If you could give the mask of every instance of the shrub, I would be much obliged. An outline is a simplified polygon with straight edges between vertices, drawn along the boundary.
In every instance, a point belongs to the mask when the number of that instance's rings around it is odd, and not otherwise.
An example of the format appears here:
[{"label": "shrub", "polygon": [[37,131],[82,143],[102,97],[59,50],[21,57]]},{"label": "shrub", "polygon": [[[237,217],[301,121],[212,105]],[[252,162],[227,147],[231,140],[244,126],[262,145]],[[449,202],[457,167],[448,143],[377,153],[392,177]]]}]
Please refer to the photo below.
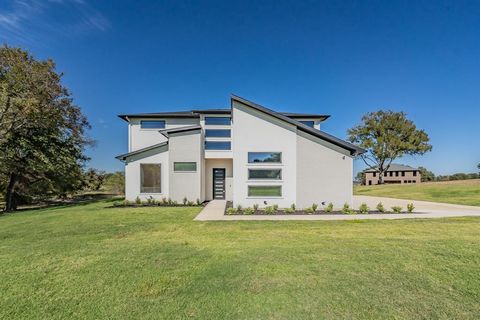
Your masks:
[{"label": "shrub", "polygon": [[355,214],[355,211],[352,209],[351,209],[349,204],[347,203],[345,203],[342,209],[342,212],[345,214]]},{"label": "shrub", "polygon": [[168,206],[169,205],[173,205],[174,201],[173,202],[171,198],[168,198],[167,201]]},{"label": "shrub", "polygon": [[385,211],[385,209],[382,202],[378,203],[376,207],[377,211],[381,212],[382,213],[386,212]]},{"label": "shrub", "polygon": [[182,201],[184,206],[185,205],[186,205],[188,201],[188,200],[185,196]]},{"label": "shrub", "polygon": [[236,213],[237,211],[237,209],[232,207],[228,207],[226,211],[227,215],[231,215]]},{"label": "shrub", "polygon": [[196,203],[199,207],[201,204],[201,202],[199,198],[196,199]]},{"label": "shrub", "polygon": [[397,213],[401,213],[402,211],[402,207],[400,206],[394,206],[390,208],[394,211],[393,212]]},{"label": "shrub", "polygon": [[175,200],[172,200],[171,203],[173,206],[177,206],[178,204],[179,203]]},{"label": "shrub", "polygon": [[310,208],[306,208],[304,211],[309,214],[313,214],[314,213],[314,209],[313,211],[312,207],[308,207]]},{"label": "shrub", "polygon": [[135,202],[138,206],[139,205],[141,204],[141,200],[139,196],[137,196],[135,200]]},{"label": "shrub", "polygon": [[268,214],[274,214],[275,212],[274,208],[271,206],[267,206],[265,209],[265,213]]},{"label": "shrub", "polygon": [[295,203],[291,203],[293,204],[290,206],[290,208],[292,211],[296,211],[296,207]]},{"label": "shrub", "polygon": [[189,206],[193,206],[196,204],[192,201],[188,201],[187,204]]},{"label": "shrub", "polygon": [[259,205],[258,204],[254,204],[253,207],[254,210],[257,211],[258,211]]},{"label": "shrub", "polygon": [[290,208],[285,209],[285,213],[290,214],[294,213],[296,211],[294,209],[290,207]]},{"label": "shrub", "polygon": [[324,211],[327,212],[332,212],[333,210],[333,204],[334,203],[330,202],[327,207],[325,207]]},{"label": "shrub", "polygon": [[413,203],[409,203],[408,205],[407,203],[407,210],[410,214],[411,213],[413,212],[415,208]]},{"label": "shrub", "polygon": [[278,204],[274,204],[273,207],[273,209],[276,213],[278,210]]},{"label": "shrub", "polygon": [[165,197],[163,197],[161,201],[162,205],[167,205],[168,203],[167,198]]},{"label": "shrub", "polygon": [[147,204],[149,205],[153,205],[155,204],[155,200],[154,198],[150,196],[151,197],[147,198]]},{"label": "shrub", "polygon": [[123,205],[126,206],[130,206],[131,204],[131,202],[130,201],[125,199],[123,202]]},{"label": "shrub", "polygon": [[368,214],[369,208],[366,203],[362,203],[359,208],[359,212],[363,214]]},{"label": "shrub", "polygon": [[315,212],[317,210],[318,206],[318,204],[314,203],[313,202],[311,209],[312,207],[313,212]]},{"label": "shrub", "polygon": [[243,214],[246,215],[250,215],[254,213],[254,210],[252,208],[248,207],[244,209]]},{"label": "shrub", "polygon": [[237,211],[241,211],[242,210],[242,206],[240,205],[241,204],[237,205]]}]

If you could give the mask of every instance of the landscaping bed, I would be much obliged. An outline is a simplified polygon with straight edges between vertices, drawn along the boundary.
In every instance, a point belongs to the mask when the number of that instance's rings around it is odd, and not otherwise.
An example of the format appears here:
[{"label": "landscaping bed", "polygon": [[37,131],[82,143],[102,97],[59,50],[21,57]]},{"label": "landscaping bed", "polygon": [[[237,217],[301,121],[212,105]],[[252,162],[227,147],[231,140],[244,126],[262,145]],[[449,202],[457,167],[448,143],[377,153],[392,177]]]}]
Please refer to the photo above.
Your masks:
[{"label": "landscaping bed", "polygon": [[195,202],[189,200],[185,198],[180,202],[175,201],[169,198],[164,198],[161,200],[156,200],[152,198],[142,201],[139,197],[134,201],[125,200],[121,201],[117,201],[112,204],[111,208],[119,208],[126,207],[124,208],[141,207],[199,207],[204,206],[205,202],[201,202],[198,198]]}]

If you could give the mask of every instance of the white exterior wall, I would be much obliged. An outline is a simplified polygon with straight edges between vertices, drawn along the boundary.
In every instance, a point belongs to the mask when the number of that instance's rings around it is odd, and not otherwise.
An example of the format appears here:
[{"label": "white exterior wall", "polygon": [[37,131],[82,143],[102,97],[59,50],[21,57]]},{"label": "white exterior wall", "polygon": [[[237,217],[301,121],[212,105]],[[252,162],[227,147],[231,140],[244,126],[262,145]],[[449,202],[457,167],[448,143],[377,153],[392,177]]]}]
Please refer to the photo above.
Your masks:
[{"label": "white exterior wall", "polygon": [[232,159],[205,159],[205,200],[212,200],[213,196],[213,168],[225,168],[225,174],[226,178],[225,183],[225,196],[226,200],[231,201],[233,200],[233,163]]},{"label": "white exterior wall", "polygon": [[353,160],[348,151],[338,147],[318,138],[312,136],[303,132],[299,131],[297,137],[297,199],[296,204],[298,208],[303,208],[310,207],[313,203],[317,203],[321,209],[323,201],[327,205],[332,202],[335,208],[342,208],[345,202],[352,205],[353,179]]},{"label": "white exterior wall", "polygon": [[[233,122],[233,169],[234,174],[233,185],[233,202],[234,206],[239,204],[245,207],[257,204],[261,207],[276,204],[280,207],[289,207],[296,199],[296,171],[297,167],[296,162],[296,127],[239,103],[234,101],[232,106]],[[258,181],[248,181],[248,168],[282,168],[282,180]],[[282,185],[282,197],[261,198],[248,197],[248,185]],[[248,152],[282,152],[282,164],[248,164]],[[263,203],[267,200],[267,204]]]},{"label": "white exterior wall", "polygon": [[[151,197],[157,200],[161,200],[164,197],[168,198],[169,194],[169,171],[168,150],[168,146],[164,146],[143,153],[141,154],[128,157],[125,164],[125,198],[130,201],[134,201],[138,195],[143,201]],[[153,164],[161,164],[161,194],[140,193],[140,178],[141,180],[140,167],[140,163]]]},{"label": "white exterior wall", "polygon": [[167,140],[166,137],[159,133],[159,131],[164,129],[141,129],[140,124],[140,120],[162,120],[166,122],[165,129],[170,129],[194,125],[199,125],[199,118],[185,118],[147,119],[131,118],[129,124],[129,152],[130,152],[163,142]]}]

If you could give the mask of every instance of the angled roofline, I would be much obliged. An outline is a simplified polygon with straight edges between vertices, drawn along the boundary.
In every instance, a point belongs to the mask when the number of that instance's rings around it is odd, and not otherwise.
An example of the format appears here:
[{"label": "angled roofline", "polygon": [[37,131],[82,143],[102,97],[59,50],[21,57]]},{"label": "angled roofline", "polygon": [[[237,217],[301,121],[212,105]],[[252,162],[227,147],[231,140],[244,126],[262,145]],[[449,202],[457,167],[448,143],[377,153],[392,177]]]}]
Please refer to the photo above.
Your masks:
[{"label": "angled roofline", "polygon": [[290,118],[296,118],[301,119],[305,118],[314,119],[320,119],[320,121],[323,121],[331,117],[329,116],[331,115],[312,114],[293,113],[285,112],[277,112],[279,113]]},{"label": "angled roofline", "polygon": [[193,126],[188,126],[175,128],[163,130],[159,130],[160,133],[166,137],[169,138],[169,134],[174,133],[186,132],[190,131],[199,130],[202,128],[201,125],[191,125]]},{"label": "angled roofline", "polygon": [[126,114],[118,115],[118,117],[128,122],[129,122],[128,118],[200,118],[199,114],[196,114],[191,111],[181,111],[177,112],[173,112],[151,113],[130,114]]},{"label": "angled roofline", "polygon": [[125,161],[126,158],[135,155],[140,154],[147,151],[160,147],[167,145],[168,145],[168,141],[164,141],[164,142],[157,144],[144,148],[140,149],[127,153],[117,156],[115,158],[122,161]]},{"label": "angled roofline", "polygon": [[367,151],[353,144],[328,134],[322,131],[314,129],[282,114],[272,110],[248,100],[235,95],[231,93],[231,102],[233,108],[233,101],[237,101],[254,109],[264,113],[278,119],[286,122],[297,127],[297,129],[312,135],[326,141],[338,146],[349,151],[352,156],[356,156]]}]

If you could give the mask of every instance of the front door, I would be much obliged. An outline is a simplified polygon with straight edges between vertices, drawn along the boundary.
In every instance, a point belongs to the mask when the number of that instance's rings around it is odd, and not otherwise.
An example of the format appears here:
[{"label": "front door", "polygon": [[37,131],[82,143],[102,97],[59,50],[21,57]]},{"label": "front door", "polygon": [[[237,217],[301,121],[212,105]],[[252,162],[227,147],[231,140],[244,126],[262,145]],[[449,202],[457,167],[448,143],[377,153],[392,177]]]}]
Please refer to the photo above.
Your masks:
[{"label": "front door", "polygon": [[223,168],[213,168],[213,199],[225,199],[225,169]]}]

